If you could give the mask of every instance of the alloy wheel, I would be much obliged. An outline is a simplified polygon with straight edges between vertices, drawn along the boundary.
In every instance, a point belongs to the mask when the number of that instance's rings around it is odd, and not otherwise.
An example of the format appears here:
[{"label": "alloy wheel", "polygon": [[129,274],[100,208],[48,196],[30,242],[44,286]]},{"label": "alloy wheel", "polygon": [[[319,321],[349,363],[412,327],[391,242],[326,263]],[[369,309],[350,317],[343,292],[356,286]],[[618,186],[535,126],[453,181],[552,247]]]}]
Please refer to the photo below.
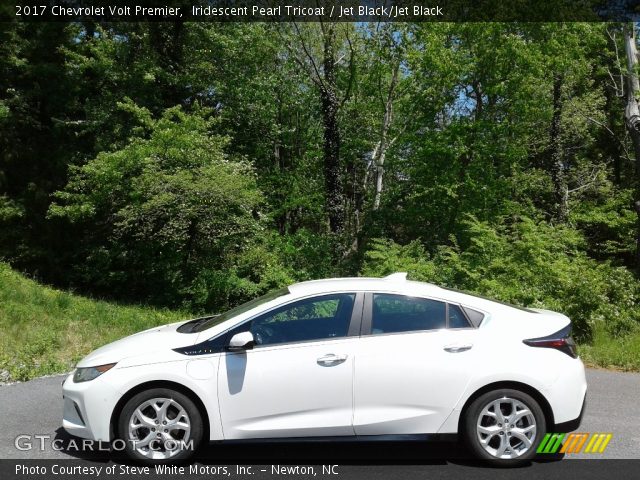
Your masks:
[{"label": "alloy wheel", "polygon": [[524,402],[510,397],[505,397],[493,400],[484,406],[477,419],[476,431],[479,442],[483,449],[493,457],[500,459],[514,459],[520,457],[530,450],[536,437],[537,426],[534,414]]},{"label": "alloy wheel", "polygon": [[179,453],[184,445],[188,443],[191,431],[191,421],[187,412],[183,406],[175,400],[170,398],[153,398],[143,402],[133,411],[128,424],[128,438],[137,452],[147,458],[157,460],[162,460],[170,458]]}]

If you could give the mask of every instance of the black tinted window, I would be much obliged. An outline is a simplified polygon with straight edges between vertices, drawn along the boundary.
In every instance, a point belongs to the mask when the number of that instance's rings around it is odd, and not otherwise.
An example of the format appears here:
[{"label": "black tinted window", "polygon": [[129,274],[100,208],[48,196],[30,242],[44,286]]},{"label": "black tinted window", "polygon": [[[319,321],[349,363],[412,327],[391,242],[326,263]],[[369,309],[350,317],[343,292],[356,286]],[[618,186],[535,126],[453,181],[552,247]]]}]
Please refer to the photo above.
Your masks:
[{"label": "black tinted window", "polygon": [[482,322],[484,318],[484,314],[482,313],[467,307],[462,307],[474,327],[478,327]]},{"label": "black tinted window", "polygon": [[265,345],[327,339],[347,336],[355,294],[334,294],[310,298],[298,301],[279,308],[258,317],[251,321],[248,328],[253,334],[257,345]]},{"label": "black tinted window", "polygon": [[448,328],[467,328],[470,326],[468,321],[461,308],[457,305],[449,304],[448,317]]},{"label": "black tinted window", "polygon": [[434,300],[389,294],[374,294],[372,309],[372,334],[404,332],[446,328],[446,303]]}]

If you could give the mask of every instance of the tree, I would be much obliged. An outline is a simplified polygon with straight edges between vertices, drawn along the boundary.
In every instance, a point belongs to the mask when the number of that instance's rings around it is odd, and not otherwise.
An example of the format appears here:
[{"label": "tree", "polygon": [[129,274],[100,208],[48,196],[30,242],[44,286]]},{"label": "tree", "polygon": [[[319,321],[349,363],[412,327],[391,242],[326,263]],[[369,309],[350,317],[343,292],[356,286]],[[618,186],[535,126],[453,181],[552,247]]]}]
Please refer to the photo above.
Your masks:
[{"label": "tree", "polygon": [[[379,122],[378,133],[371,155],[371,159],[375,174],[374,189],[374,196],[372,210],[379,210],[382,198],[384,167],[388,151],[398,139],[398,135],[391,136],[396,122],[397,104],[407,92],[407,88],[401,85],[403,78],[401,68],[406,66],[406,52],[408,40],[406,33],[402,28],[393,27],[389,24],[377,24],[369,34],[370,40],[367,45],[370,57],[369,71],[371,79],[375,84],[375,98],[376,104],[381,106],[381,121]],[[401,132],[402,128],[398,128],[396,132]]]},{"label": "tree", "polygon": [[56,281],[62,277],[59,266],[64,254],[65,237],[56,225],[45,220],[50,194],[65,184],[68,165],[79,161],[87,146],[75,121],[81,109],[80,99],[86,86],[70,81],[63,50],[74,43],[75,27],[58,22],[36,23],[9,22],[0,24],[0,111],[0,165],[0,204],[4,214],[0,216],[0,256],[11,259],[15,265],[30,271],[48,281]]},{"label": "tree", "polygon": [[[323,165],[325,189],[325,209],[327,213],[330,232],[338,237],[344,233],[345,219],[345,204],[343,184],[343,168],[340,155],[341,139],[339,116],[340,110],[351,95],[355,74],[354,68],[355,62],[354,50],[350,35],[353,28],[350,24],[320,21],[316,26],[305,25],[303,29],[294,23],[295,36],[301,48],[298,52],[290,49],[290,53],[316,86],[319,93],[323,128]],[[348,77],[344,88],[340,88],[338,70],[343,63],[347,65]]]},{"label": "tree", "polygon": [[625,118],[626,125],[630,135],[634,151],[636,166],[635,171],[636,177],[635,181],[636,183],[634,205],[638,218],[637,224],[636,247],[635,259],[636,267],[640,271],[640,110],[638,104],[638,97],[640,94],[640,85],[637,72],[638,66],[638,56],[636,36],[636,32],[634,24],[630,24],[625,27],[625,50],[627,61],[627,70]]},{"label": "tree", "polygon": [[[144,298],[162,304],[175,304],[198,295],[215,297],[219,292],[197,291],[209,272],[229,267],[229,259],[248,246],[258,230],[258,209],[261,199],[251,167],[245,163],[228,157],[224,152],[226,138],[209,134],[212,125],[203,110],[189,116],[175,107],[166,111],[158,121],[151,121],[151,134],[148,139],[136,138],[120,150],[100,154],[84,166],[74,169],[67,187],[55,194],[56,200],[49,212],[50,218],[60,217],[83,227],[83,249],[79,252],[86,260],[76,263],[77,281],[101,291],[127,298]],[[142,110],[139,114],[148,116],[150,112]],[[201,305],[212,307],[206,299]]]}]

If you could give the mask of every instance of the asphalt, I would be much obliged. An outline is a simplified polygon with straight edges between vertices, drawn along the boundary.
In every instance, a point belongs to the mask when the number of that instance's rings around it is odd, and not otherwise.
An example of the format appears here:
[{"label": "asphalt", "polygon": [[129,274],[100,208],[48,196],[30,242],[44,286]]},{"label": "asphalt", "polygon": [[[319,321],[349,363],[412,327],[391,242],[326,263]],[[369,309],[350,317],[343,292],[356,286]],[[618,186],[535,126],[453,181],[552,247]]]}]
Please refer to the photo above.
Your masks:
[{"label": "asphalt", "polygon": [[[235,472],[236,465],[252,465],[255,478],[270,474],[272,465],[340,465],[340,476],[351,478],[456,478],[467,476],[475,478],[500,478],[511,475],[504,470],[489,469],[473,461],[466,450],[455,442],[372,442],[346,443],[322,442],[304,443],[287,443],[211,444],[200,451],[194,465],[213,467],[227,464]],[[589,388],[586,409],[580,431],[613,433],[612,439],[603,454],[575,454],[546,458],[530,465],[537,475],[561,474],[563,478],[592,478],[601,474],[605,476],[633,476],[637,478],[640,459],[640,374],[589,369],[587,375]],[[80,443],[61,429],[61,382],[64,376],[55,376],[0,387],[0,404],[5,412],[0,419],[0,472],[22,461],[50,460],[81,459],[83,464],[100,465],[114,461],[118,465],[127,464],[124,460],[106,451],[106,446],[93,445],[93,451],[75,451],[73,441]],[[22,435],[29,436],[17,442],[24,447],[30,442],[34,448],[23,450],[16,448],[16,438]],[[602,462],[603,459],[635,459],[635,461]],[[210,469],[204,477],[196,476],[192,478],[212,478]],[[316,467],[316,476],[322,476],[320,467]],[[295,479],[305,476],[292,475]]]}]

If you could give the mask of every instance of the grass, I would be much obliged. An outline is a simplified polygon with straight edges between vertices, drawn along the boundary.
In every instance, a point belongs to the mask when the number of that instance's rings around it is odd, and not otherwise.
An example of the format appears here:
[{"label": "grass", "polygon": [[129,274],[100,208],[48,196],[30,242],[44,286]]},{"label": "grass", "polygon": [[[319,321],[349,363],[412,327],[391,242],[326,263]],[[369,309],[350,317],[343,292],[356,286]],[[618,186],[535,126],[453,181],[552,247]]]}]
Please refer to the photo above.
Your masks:
[{"label": "grass", "polygon": [[615,337],[608,333],[604,325],[600,324],[594,327],[592,343],[579,345],[579,353],[584,363],[588,366],[627,371],[640,371],[640,329],[637,328],[621,336]]},{"label": "grass", "polygon": [[[98,347],[127,335],[155,326],[190,317],[188,313],[140,306],[123,306],[107,302],[90,299],[40,285],[11,270],[6,264],[0,263],[0,381],[22,381],[44,375],[67,372],[86,354]],[[622,336],[613,337],[603,325],[595,325],[592,343],[578,346],[580,354],[586,365],[630,371],[640,371],[640,329],[635,329]]]},{"label": "grass", "polygon": [[187,313],[147,307],[125,306],[86,298],[40,285],[11,270],[8,265],[0,262],[0,381],[21,381],[48,374],[68,372],[86,354],[98,347],[122,337],[157,325],[169,323],[188,317]]}]

